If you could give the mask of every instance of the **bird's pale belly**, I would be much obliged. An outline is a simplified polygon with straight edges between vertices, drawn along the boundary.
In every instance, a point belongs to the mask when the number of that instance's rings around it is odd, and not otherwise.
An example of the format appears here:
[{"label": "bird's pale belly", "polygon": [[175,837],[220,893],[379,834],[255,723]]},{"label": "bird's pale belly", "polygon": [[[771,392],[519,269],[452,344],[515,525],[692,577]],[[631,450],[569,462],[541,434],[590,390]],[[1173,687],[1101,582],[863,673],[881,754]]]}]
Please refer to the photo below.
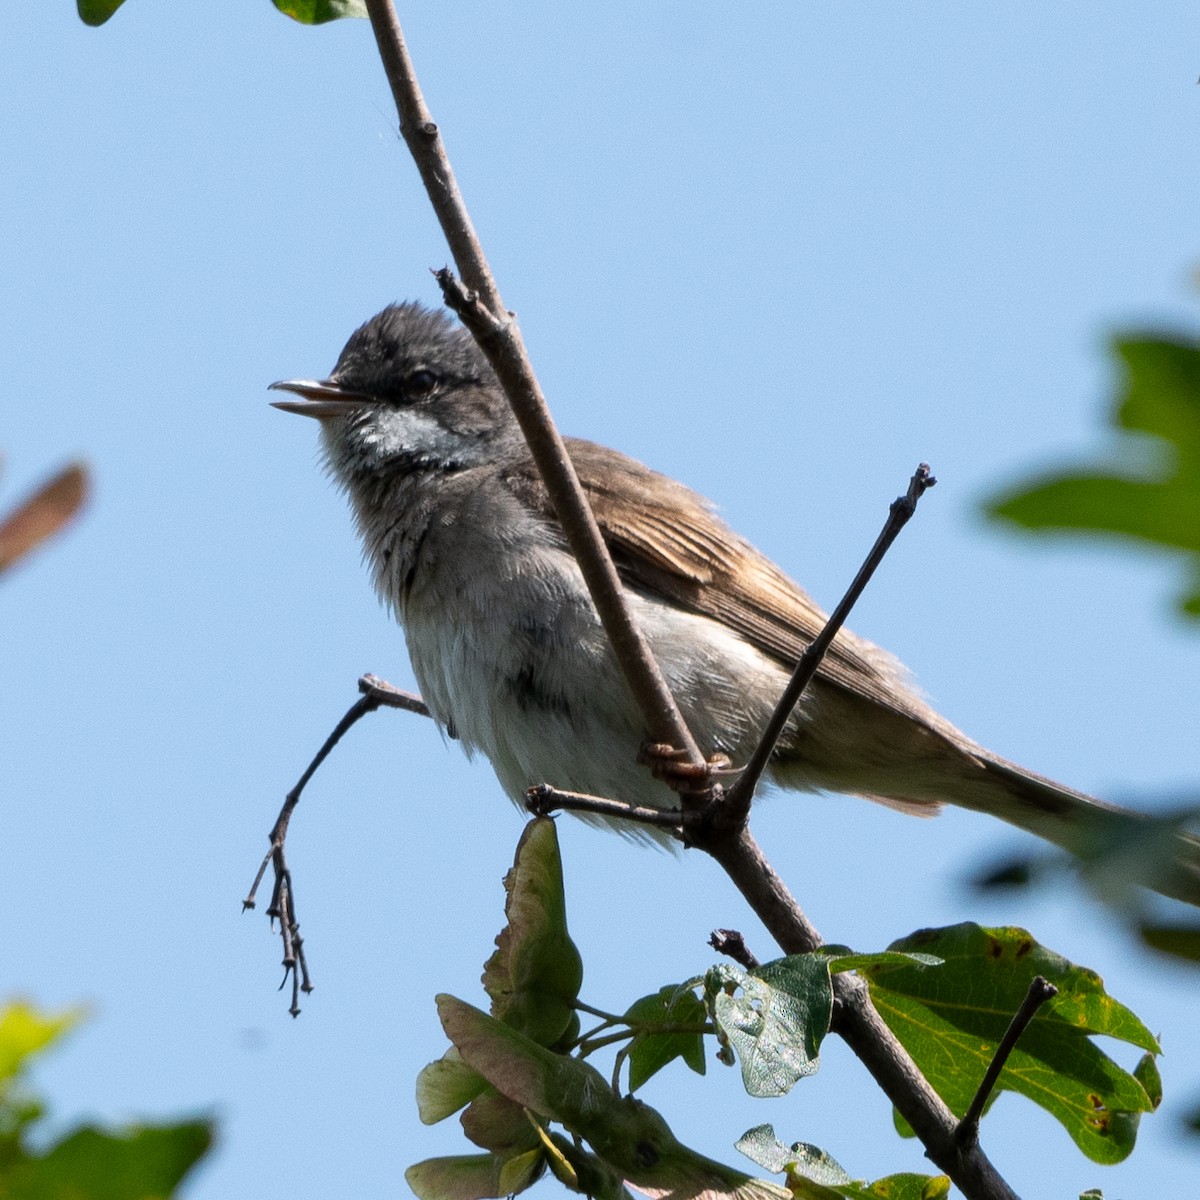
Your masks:
[{"label": "bird's pale belly", "polygon": [[[674,805],[677,797],[637,761],[646,734],[642,720],[581,583],[562,593],[554,606],[546,606],[544,580],[538,580],[537,606],[516,604],[521,588],[511,586],[465,613],[461,602],[453,623],[439,604],[411,604],[403,616],[412,665],[422,694],[436,720],[461,742],[468,754],[482,753],[491,763],[506,793],[520,805],[528,788],[541,784],[660,808]],[[694,735],[706,754],[721,751],[743,762],[787,677],[780,668],[716,622],[633,595],[634,611]],[[499,613],[510,614],[507,636],[498,636]]]}]

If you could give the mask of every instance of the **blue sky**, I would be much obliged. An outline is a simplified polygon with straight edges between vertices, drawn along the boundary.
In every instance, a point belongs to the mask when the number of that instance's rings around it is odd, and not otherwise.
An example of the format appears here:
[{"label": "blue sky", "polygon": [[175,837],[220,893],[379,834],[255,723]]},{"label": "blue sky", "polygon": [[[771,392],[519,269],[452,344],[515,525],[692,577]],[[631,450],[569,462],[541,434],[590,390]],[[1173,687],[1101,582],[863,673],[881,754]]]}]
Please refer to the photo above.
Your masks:
[{"label": "blue sky", "polygon": [[[261,0],[197,5],[131,0],[104,29],[91,30],[64,1],[15,6],[6,19],[0,131],[0,347],[5,374],[0,495],[11,501],[60,460],[85,455],[95,472],[95,501],[71,533],[6,581],[0,650],[3,986],[53,1006],[88,1002],[94,1019],[38,1073],[62,1121],[216,1110],[222,1145],[188,1191],[190,1199],[405,1195],[404,1166],[465,1147],[456,1125],[420,1126],[411,1094],[416,1071],[444,1049],[431,998],[442,990],[476,1002],[520,822],[483,763],[470,765],[418,718],[382,713],[355,732],[309,790],[293,824],[292,858],[316,988],[298,1022],[288,1019],[265,917],[238,912],[279,801],[369,670],[411,686],[402,639],[369,590],[344,506],[317,470],[314,427],[268,408],[268,382],[327,371],[352,328],[392,299],[438,299],[429,271],[448,258],[393,123],[389,96],[365,22],[302,29]],[[1097,795],[1150,805],[1194,794],[1199,637],[1173,620],[1174,567],[1153,555],[1090,545],[1043,547],[981,525],[979,497],[1036,464],[1097,453],[1114,377],[1105,339],[1116,328],[1195,329],[1200,48],[1194,6],[951,5],[463,4],[401,8],[420,74],[476,220],[563,430],[609,443],[696,486],[827,606],[835,602],[917,460],[930,460],[941,481],[863,599],[852,625],[903,657],[945,714],[1000,753]],[[961,888],[974,864],[1024,844],[1017,833],[965,812],[919,822],[847,798],[774,796],[755,811],[758,837],[827,938],[872,950],[915,928],[963,919],[1022,924],[1067,957],[1090,966],[1164,1038],[1168,1104],[1124,1166],[1093,1167],[1039,1109],[1006,1095],[983,1126],[987,1147],[1018,1191],[1030,1195],[1179,1196],[1200,1174],[1200,1146],[1183,1142],[1176,1116],[1200,1091],[1194,977],[1146,959],[1076,892],[984,902]],[[741,927],[763,955],[767,940],[710,862],[648,851],[562,821],[571,923],[588,968],[585,998],[609,1008],[706,968],[711,927]],[[887,1104],[842,1046],[829,1044],[822,1073],[773,1106],[750,1100],[714,1062],[704,1082],[676,1070],[646,1090],[685,1141],[734,1163],[739,1133],[768,1119],[785,1139],[818,1142],[860,1177],[925,1167],[917,1148],[894,1139]]]}]

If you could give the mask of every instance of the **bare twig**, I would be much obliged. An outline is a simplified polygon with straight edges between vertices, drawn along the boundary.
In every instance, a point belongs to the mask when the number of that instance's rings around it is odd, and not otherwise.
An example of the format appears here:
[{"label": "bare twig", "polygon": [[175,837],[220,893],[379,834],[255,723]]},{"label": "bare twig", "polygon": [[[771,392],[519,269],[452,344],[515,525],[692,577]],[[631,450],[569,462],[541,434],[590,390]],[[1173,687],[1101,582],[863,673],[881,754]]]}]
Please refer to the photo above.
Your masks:
[{"label": "bare twig", "polygon": [[914,513],[918,501],[925,491],[936,483],[928,464],[920,463],[912,477],[905,495],[897,498],[890,506],[887,520],[876,542],[844,596],[827,621],[821,632],[804,652],[767,725],[754,752],[734,785],[727,790],[721,815],[723,821],[742,826],[747,819],[755,790],[779,739],[802,693],[815,674],[824,655],[878,566],[897,536]]},{"label": "bare twig", "polygon": [[525,805],[529,812],[536,816],[545,816],[557,810],[586,813],[665,829],[680,836],[683,813],[679,810],[668,810],[632,805],[625,802],[587,794],[562,791],[546,783],[527,789]]},{"label": "bare twig", "polygon": [[709,943],[715,951],[732,959],[748,970],[752,970],[761,964],[746,944],[743,934],[738,930],[715,929],[710,936]]},{"label": "bare twig", "polygon": [[286,836],[292,814],[306,785],[329,754],[349,729],[363,717],[381,707],[394,707],[429,716],[428,709],[420,698],[401,690],[374,675],[363,675],[357,683],[362,696],[347,712],[327,738],[286,798],[269,835],[269,849],[260,866],[243,904],[243,910],[255,908],[258,889],[269,864],[273,867],[274,882],[267,914],[273,922],[277,921],[283,945],[284,976],[281,988],[291,979],[292,995],[289,1011],[294,1017],[299,1015],[299,992],[312,992],[313,987],[307,966],[296,910],[293,879],[286,858]]},{"label": "bare twig", "polygon": [[1025,997],[1013,1017],[973,1098],[956,1131],[956,1138],[962,1144],[976,1144],[978,1139],[979,1123],[988,1100],[1010,1055],[1040,1007],[1059,993],[1057,987],[1038,974],[1031,982]]}]

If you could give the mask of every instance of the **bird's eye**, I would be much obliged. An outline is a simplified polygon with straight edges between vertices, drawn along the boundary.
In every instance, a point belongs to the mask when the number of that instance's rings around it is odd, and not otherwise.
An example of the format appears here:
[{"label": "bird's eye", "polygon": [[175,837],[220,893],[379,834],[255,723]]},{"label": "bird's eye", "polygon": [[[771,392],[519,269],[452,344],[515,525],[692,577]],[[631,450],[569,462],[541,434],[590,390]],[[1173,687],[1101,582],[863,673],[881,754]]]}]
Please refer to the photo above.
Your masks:
[{"label": "bird's eye", "polygon": [[438,375],[431,370],[422,368],[412,372],[405,378],[405,389],[408,394],[415,397],[427,395],[435,389],[439,381]]}]

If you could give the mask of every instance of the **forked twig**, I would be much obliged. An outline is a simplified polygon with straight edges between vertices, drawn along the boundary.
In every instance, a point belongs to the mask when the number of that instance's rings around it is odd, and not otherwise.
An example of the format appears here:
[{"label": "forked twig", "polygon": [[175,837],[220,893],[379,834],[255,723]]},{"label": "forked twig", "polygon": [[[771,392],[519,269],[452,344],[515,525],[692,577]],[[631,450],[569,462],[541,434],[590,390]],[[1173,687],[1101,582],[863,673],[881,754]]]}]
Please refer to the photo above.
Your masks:
[{"label": "forked twig", "polygon": [[927,463],[918,464],[905,494],[891,503],[885,525],[839,604],[800,659],[746,767],[737,772],[738,780],[727,791],[712,783],[704,803],[690,805],[684,795],[681,809],[656,809],[627,805],[617,800],[558,790],[546,784],[528,790],[526,803],[530,811],[542,815],[557,809],[591,813],[670,830],[687,843],[707,849],[711,843],[745,827],[756,786],[798,701],[818,669],[833,640],[897,536],[915,512],[918,499],[936,482]]},{"label": "forked twig", "polygon": [[359,678],[358,687],[362,695],[337,724],[287,796],[269,835],[269,849],[260,866],[243,904],[243,911],[255,908],[257,892],[269,864],[273,867],[274,881],[267,913],[273,924],[277,920],[282,941],[284,975],[281,988],[291,979],[292,993],[289,1011],[293,1017],[300,1015],[299,993],[313,990],[299,929],[292,876],[286,857],[285,843],[291,816],[306,785],[342,737],[363,717],[381,707],[392,707],[429,716],[429,710],[420,698],[397,688],[376,676],[368,674]]}]

